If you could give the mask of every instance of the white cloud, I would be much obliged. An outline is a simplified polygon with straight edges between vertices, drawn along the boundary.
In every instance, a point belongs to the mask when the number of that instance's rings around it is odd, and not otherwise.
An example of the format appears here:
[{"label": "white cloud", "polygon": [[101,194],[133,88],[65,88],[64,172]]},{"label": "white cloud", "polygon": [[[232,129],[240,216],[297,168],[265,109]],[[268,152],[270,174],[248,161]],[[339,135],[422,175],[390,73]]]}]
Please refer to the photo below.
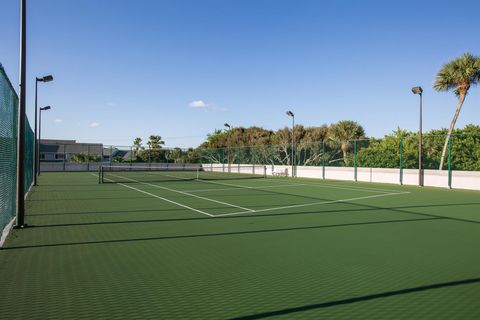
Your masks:
[{"label": "white cloud", "polygon": [[207,105],[204,101],[200,100],[195,100],[189,103],[190,108],[191,107],[198,108],[205,108]]},{"label": "white cloud", "polygon": [[100,125],[100,123],[98,122],[93,122],[89,124],[89,127],[92,128],[99,127]]},{"label": "white cloud", "polygon": [[56,119],[55,118],[54,123],[60,123],[64,121],[61,119]]}]

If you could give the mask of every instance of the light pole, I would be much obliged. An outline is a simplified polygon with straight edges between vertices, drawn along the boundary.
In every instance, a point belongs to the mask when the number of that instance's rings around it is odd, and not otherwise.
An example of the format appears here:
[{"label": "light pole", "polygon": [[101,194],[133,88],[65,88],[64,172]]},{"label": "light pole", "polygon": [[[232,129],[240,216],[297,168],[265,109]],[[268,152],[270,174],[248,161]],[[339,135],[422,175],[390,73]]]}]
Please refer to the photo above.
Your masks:
[{"label": "light pole", "polygon": [[422,96],[423,90],[420,86],[416,86],[411,89],[413,94],[418,94],[420,97],[420,108],[419,139],[419,186],[424,186],[423,165],[422,157],[423,153],[423,147],[422,126]]},{"label": "light pole", "polygon": [[[228,167],[229,172],[230,170],[230,140],[228,136],[227,139],[227,153]],[[231,130],[231,126],[227,123],[224,123],[224,126],[229,129],[227,130],[229,131]]]},{"label": "light pole", "polygon": [[33,178],[35,187],[37,184],[37,177],[39,170],[38,171],[39,155],[39,142],[37,139],[37,119],[38,107],[37,105],[38,101],[37,96],[38,98],[37,90],[38,92],[38,82],[49,82],[53,80],[53,76],[51,75],[46,75],[48,76],[40,77],[42,78],[36,77],[35,84],[35,112],[34,139],[35,143],[34,152],[34,174]]},{"label": "light pole", "polygon": [[[49,106],[44,106],[46,107],[41,108],[43,107],[40,108],[39,122],[38,139],[39,143],[38,143],[40,146],[41,136],[41,129],[42,111],[46,111],[51,109],[51,107]],[[40,168],[40,158],[38,155],[37,164],[37,170],[39,176],[41,171]]]},{"label": "light pole", "polygon": [[292,111],[288,111],[286,112],[287,116],[293,117],[292,118],[292,153],[291,157],[292,161],[292,177],[296,176],[295,175],[294,166],[295,168],[295,160],[294,156],[295,152],[295,138],[294,134],[295,118],[294,114]]},{"label": "light pole", "polygon": [[25,129],[26,107],[26,25],[26,0],[20,0],[20,61],[19,84],[18,114],[17,129],[17,138],[16,188],[16,224],[15,228],[22,228],[26,227],[24,219],[25,208],[24,204],[25,186],[24,180],[25,174],[24,170],[25,148]]}]

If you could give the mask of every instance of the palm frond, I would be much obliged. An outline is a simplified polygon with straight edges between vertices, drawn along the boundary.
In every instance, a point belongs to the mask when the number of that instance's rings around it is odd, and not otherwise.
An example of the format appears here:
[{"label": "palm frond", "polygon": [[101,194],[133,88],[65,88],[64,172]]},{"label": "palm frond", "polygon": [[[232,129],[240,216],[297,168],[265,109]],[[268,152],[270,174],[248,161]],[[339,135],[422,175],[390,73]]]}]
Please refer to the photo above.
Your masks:
[{"label": "palm frond", "polygon": [[480,80],[480,58],[466,52],[465,54],[443,65],[443,66],[437,74],[433,87],[436,91],[448,91],[453,90],[455,94],[459,95],[461,92],[466,93],[471,85],[477,84]]}]

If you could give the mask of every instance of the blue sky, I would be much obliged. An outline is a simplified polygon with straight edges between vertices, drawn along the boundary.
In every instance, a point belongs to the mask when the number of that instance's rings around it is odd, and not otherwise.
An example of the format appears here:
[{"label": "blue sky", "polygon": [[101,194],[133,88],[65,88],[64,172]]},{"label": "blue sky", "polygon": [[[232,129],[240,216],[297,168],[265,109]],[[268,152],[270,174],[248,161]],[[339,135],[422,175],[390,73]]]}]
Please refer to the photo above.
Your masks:
[{"label": "blue sky", "polygon": [[[309,126],[333,123],[341,119],[355,120],[364,126],[368,135],[380,137],[399,127],[416,131],[418,126],[418,98],[409,91],[413,85],[424,87],[424,128],[448,127],[454,112],[456,97],[451,93],[436,93],[432,88],[435,75],[443,63],[466,52],[480,55],[478,28],[479,1],[463,1],[461,6],[451,1],[342,1],[217,0],[125,1],[103,0],[28,0],[28,116],[33,120],[34,77],[52,73],[55,82],[40,85],[39,104],[53,107],[44,117],[43,137],[129,145],[135,136],[146,138],[151,134],[160,134],[169,146],[197,146],[207,134],[227,122],[234,126],[261,126],[273,130],[291,124],[285,113],[288,108],[295,112],[297,122]],[[19,0],[1,0],[0,5],[0,60],[14,85],[18,83],[19,39]],[[480,88],[470,90],[457,126],[480,122]]]}]

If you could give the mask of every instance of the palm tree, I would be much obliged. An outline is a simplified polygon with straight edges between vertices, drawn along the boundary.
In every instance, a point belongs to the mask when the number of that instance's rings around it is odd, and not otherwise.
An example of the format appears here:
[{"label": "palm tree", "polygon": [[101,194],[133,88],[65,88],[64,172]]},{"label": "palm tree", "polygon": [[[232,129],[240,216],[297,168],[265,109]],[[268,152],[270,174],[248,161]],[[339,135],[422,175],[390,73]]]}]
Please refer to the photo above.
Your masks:
[{"label": "palm tree", "polygon": [[157,135],[150,135],[147,144],[149,148],[148,149],[149,161],[152,160],[157,163],[160,159],[160,150],[165,143],[162,139],[161,141],[161,136]]},{"label": "palm tree", "polygon": [[332,124],[328,130],[328,136],[329,140],[335,144],[340,145],[343,155],[343,160],[346,166],[348,163],[347,152],[351,146],[351,141],[353,140],[360,139],[365,137],[365,132],[363,127],[354,121],[343,120],[333,124]]},{"label": "palm tree", "polygon": [[134,139],[133,146],[133,153],[135,157],[139,156],[140,150],[144,149],[143,148],[142,143],[142,139],[138,137]]},{"label": "palm tree", "polygon": [[448,91],[452,90],[457,95],[458,99],[457,107],[449,128],[442,153],[439,170],[443,169],[445,156],[449,141],[468,91],[472,85],[478,84],[480,77],[480,65],[479,58],[467,53],[445,64],[437,74],[433,88],[437,91]]}]

